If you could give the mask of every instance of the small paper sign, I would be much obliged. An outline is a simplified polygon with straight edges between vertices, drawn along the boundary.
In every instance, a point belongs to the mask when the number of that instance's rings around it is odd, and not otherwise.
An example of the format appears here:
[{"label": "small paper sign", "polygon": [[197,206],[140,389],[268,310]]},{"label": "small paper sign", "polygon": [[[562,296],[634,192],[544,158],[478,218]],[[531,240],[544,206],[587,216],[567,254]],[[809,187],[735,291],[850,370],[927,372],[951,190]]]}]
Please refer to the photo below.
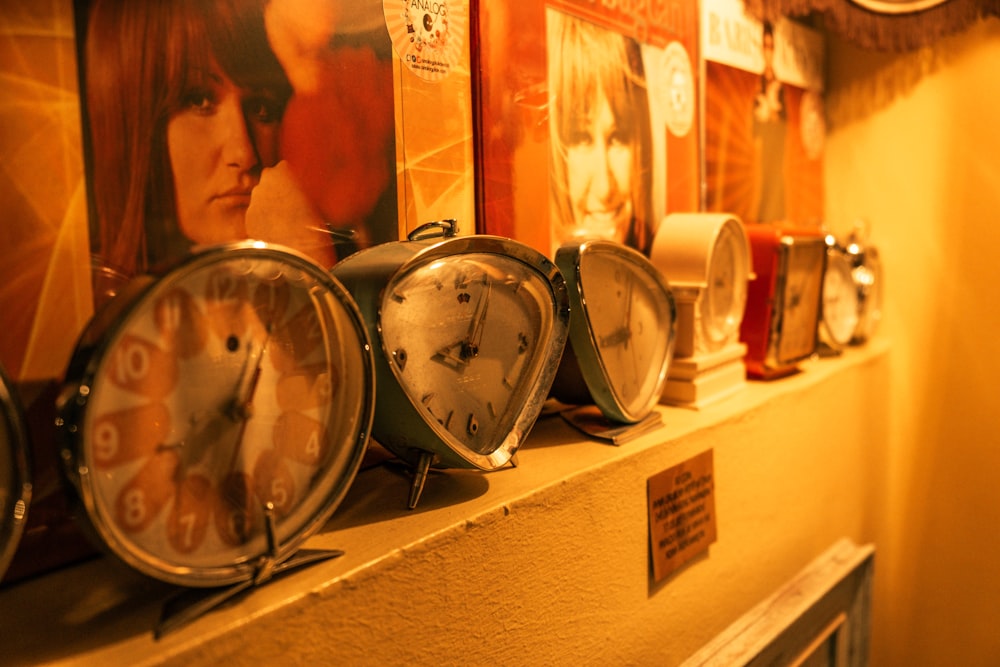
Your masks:
[{"label": "small paper sign", "polygon": [[708,450],[699,455],[650,477],[647,482],[647,492],[649,511],[649,540],[654,581],[659,582],[692,558],[706,550],[716,539],[716,523],[714,499],[714,479],[713,450]]}]

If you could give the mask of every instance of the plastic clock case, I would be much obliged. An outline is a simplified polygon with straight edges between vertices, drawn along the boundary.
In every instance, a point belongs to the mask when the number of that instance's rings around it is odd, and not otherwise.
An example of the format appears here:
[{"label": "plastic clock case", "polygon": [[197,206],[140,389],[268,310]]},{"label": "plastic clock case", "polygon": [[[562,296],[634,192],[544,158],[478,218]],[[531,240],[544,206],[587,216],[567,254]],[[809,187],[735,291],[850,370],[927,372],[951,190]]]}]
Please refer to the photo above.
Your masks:
[{"label": "plastic clock case", "polygon": [[332,271],[356,299],[374,345],[377,391],[372,438],[415,469],[407,506],[416,507],[430,466],[493,471],[510,463],[538,416],[546,399],[568,336],[569,304],[565,281],[554,264],[534,249],[508,238],[480,234],[459,236],[453,220],[421,226],[406,240],[377,245],[359,252],[338,263]]},{"label": "plastic clock case", "polygon": [[745,386],[746,372],[743,361],[747,347],[739,339],[740,327],[745,313],[749,283],[752,279],[752,253],[744,225],[736,216],[724,213],[672,213],[664,218],[658,228],[650,253],[651,260],[669,282],[678,304],[678,340],[669,380],[662,396],[663,403],[696,408],[705,406]]},{"label": "plastic clock case", "polygon": [[751,251],[745,229],[739,219],[728,214],[694,213],[675,213],[665,217],[658,229],[650,254],[651,259],[668,280],[678,300],[679,324],[677,357],[686,357],[715,352],[737,340],[746,305],[747,284],[751,277]]},{"label": "plastic clock case", "polygon": [[18,546],[27,518],[32,492],[29,438],[23,409],[13,384],[2,367],[0,367],[0,580],[2,580]]},{"label": "plastic clock case", "polygon": [[90,531],[107,550],[138,571],[163,581],[189,587],[245,586],[265,582],[272,573],[307,555],[313,559],[340,553],[308,554],[299,547],[329,519],[358,471],[368,440],[374,405],[374,369],[371,347],[358,310],[345,289],[324,269],[297,252],[255,241],[205,248],[164,273],[135,280],[98,312],[79,340],[58,407],[64,471]]},{"label": "plastic clock case", "polygon": [[556,263],[567,282],[570,298],[570,337],[552,392],[555,398],[568,403],[593,402],[609,420],[633,425],[643,420],[659,402],[673,356],[676,333],[677,310],[670,286],[650,260],[634,249],[609,240],[579,240],[564,244],[556,252]]},{"label": "plastic clock case", "polygon": [[749,285],[747,307],[740,331],[741,340],[747,345],[746,365],[748,377],[767,379],[784,376],[799,370],[799,364],[817,352],[823,281],[826,263],[826,242],[819,231],[780,225],[756,224],[747,227],[752,250],[755,279]]}]

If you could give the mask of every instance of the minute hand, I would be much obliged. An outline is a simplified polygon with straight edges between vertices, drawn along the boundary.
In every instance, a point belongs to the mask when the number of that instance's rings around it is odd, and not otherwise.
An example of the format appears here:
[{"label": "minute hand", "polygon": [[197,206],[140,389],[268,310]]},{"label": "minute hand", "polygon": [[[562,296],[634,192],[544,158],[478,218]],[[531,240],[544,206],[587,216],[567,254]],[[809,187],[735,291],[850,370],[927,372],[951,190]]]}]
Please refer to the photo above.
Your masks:
[{"label": "minute hand", "polygon": [[461,356],[466,362],[470,359],[478,355],[481,341],[484,330],[484,324],[492,288],[492,281],[487,281],[485,293],[481,295],[476,307],[470,326],[466,341],[462,344]]}]

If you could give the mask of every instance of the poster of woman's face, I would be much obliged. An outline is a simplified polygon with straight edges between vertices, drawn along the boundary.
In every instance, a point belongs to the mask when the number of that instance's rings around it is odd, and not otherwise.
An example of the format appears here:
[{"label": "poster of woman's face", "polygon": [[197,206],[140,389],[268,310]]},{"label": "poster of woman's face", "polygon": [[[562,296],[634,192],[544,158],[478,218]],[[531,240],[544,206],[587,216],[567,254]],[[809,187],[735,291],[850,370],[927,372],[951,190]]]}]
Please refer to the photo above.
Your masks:
[{"label": "poster of woman's face", "polygon": [[392,55],[380,2],[349,3],[345,0],[181,0],[174,2],[122,2],[118,0],[85,0],[77,6],[91,245],[102,274],[126,278],[187,255],[196,247],[251,238],[289,246],[328,266],[359,247],[396,238]]},{"label": "poster of woman's face", "polygon": [[548,80],[550,95],[550,165],[553,251],[566,241],[588,238],[612,239],[644,251],[651,238],[650,202],[651,144],[648,96],[640,46],[633,38],[550,8],[547,12]]}]

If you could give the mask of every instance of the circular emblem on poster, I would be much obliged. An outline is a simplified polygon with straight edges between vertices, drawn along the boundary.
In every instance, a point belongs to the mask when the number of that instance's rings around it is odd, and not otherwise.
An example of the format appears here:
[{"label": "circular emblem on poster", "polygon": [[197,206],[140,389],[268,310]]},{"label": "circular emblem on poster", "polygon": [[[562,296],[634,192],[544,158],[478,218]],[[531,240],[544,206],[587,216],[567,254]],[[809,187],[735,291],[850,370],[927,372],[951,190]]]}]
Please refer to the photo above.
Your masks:
[{"label": "circular emblem on poster", "polygon": [[808,159],[817,160],[822,156],[825,142],[825,117],[822,99],[819,93],[807,90],[802,96],[800,106],[800,131],[803,148]]},{"label": "circular emblem on poster", "polygon": [[680,42],[672,41],[664,48],[656,51],[655,78],[651,77],[654,93],[670,133],[678,137],[686,136],[692,128],[696,104],[693,71],[690,58],[686,50]]},{"label": "circular emblem on poster", "polygon": [[461,62],[468,16],[467,4],[458,0],[383,0],[383,8],[387,27],[394,50],[408,69],[423,80],[438,81],[445,77]]}]

